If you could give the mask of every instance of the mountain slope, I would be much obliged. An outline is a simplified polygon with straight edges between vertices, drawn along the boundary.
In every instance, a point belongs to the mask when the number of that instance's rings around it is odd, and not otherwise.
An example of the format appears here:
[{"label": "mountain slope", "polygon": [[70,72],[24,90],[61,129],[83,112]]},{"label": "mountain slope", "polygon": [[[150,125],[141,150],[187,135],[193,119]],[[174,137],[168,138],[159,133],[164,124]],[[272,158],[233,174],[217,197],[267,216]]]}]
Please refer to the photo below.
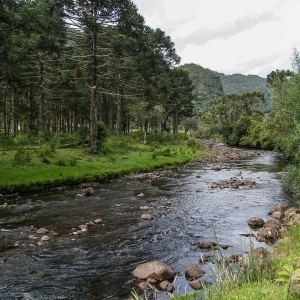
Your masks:
[{"label": "mountain slope", "polygon": [[186,64],[179,67],[188,72],[194,86],[194,94],[196,97],[194,104],[196,112],[207,110],[209,101],[215,98],[221,97],[225,94],[242,94],[248,92],[260,92],[265,95],[266,103],[259,108],[263,111],[271,108],[269,91],[266,86],[266,78],[263,78],[256,75],[245,75],[239,74],[227,75],[207,69],[192,63],[190,64]]},{"label": "mountain slope", "polygon": [[270,108],[270,93],[266,85],[267,83],[265,78],[260,77],[256,75],[246,75],[238,74],[226,75],[222,73],[215,72],[220,78],[222,83],[225,94],[242,94],[248,92],[259,92],[265,95],[266,104],[260,107],[262,110],[266,110]]},{"label": "mountain slope", "polygon": [[192,81],[194,86],[194,94],[196,98],[194,105],[197,112],[201,110],[202,111],[207,109],[208,104],[209,100],[220,97],[224,96],[223,86],[220,79],[220,76],[216,74],[216,72],[209,70],[211,69],[206,69],[198,65],[194,64],[186,64],[179,67],[189,73],[189,77]]}]

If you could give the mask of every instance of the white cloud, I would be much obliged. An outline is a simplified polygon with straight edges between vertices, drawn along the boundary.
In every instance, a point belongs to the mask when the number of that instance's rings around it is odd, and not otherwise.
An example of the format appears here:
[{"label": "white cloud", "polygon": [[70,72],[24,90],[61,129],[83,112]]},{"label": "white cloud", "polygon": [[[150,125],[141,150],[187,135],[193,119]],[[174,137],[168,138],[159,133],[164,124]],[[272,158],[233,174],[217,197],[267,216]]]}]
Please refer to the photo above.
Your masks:
[{"label": "white cloud", "polygon": [[184,0],[133,0],[140,12],[145,18],[146,24],[154,28],[160,28],[170,36],[175,43],[178,53],[182,58],[182,63],[195,63],[207,68],[228,74],[236,73],[266,75],[273,70],[291,68],[290,58],[293,47],[300,49],[300,35],[297,34],[297,30],[300,26],[300,0],[294,0]]}]

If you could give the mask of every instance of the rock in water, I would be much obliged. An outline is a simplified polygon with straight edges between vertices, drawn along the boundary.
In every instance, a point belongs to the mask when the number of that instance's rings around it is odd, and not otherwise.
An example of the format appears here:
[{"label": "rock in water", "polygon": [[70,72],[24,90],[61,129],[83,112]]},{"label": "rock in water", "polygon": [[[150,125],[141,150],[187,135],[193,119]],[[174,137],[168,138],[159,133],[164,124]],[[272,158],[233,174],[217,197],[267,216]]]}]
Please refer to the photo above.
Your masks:
[{"label": "rock in water", "polygon": [[38,228],[37,234],[45,234],[49,233],[49,230],[48,230],[44,228],[40,228],[39,230]]},{"label": "rock in water", "polygon": [[165,263],[158,261],[154,261],[150,262],[144,263],[138,266],[132,273],[135,277],[145,280],[148,278],[152,278],[158,280],[158,281],[162,281],[173,278],[174,277],[174,273],[171,268],[166,265]]},{"label": "rock in water", "polygon": [[193,279],[204,275],[205,273],[205,271],[204,271],[198,267],[193,265],[192,265],[188,267],[185,272],[185,276],[189,279]]},{"label": "rock in water", "polygon": [[141,217],[141,219],[146,220],[151,220],[153,218],[151,214],[143,214]]},{"label": "rock in water", "polygon": [[247,221],[249,222],[247,222],[250,227],[262,227],[264,224],[265,223],[263,219],[258,217],[253,217],[249,220]]},{"label": "rock in water", "polygon": [[83,190],[82,193],[82,194],[86,196],[93,195],[94,193],[94,191],[92,187],[88,187],[88,188]]}]

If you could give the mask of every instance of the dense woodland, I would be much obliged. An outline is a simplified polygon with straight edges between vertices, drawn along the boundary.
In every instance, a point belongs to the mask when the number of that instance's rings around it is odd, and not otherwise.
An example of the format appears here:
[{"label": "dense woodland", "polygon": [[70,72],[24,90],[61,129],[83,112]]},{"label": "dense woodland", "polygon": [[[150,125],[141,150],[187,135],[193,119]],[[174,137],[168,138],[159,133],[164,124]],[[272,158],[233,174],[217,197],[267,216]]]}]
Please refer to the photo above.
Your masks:
[{"label": "dense woodland", "polygon": [[92,153],[98,152],[97,135],[99,121],[119,136],[133,128],[139,128],[157,130],[171,130],[166,126],[172,126],[173,132],[177,134],[179,122],[183,117],[192,115],[192,85],[187,73],[174,67],[181,61],[170,38],[161,29],[153,29],[145,25],[143,17],[138,14],[136,7],[130,0],[109,0],[72,1],[46,0],[28,1],[7,0],[1,1],[0,14],[0,36],[1,40],[0,55],[0,129],[4,137],[14,136],[18,134],[38,135],[46,140],[53,134],[61,132],[72,134],[78,131],[84,132],[88,127]]}]

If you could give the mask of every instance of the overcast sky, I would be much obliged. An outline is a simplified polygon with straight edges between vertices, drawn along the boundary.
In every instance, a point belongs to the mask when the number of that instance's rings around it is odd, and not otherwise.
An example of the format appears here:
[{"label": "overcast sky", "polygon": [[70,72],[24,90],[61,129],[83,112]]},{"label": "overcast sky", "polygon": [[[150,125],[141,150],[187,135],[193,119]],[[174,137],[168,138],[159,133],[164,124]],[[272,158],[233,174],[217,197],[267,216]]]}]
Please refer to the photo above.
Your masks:
[{"label": "overcast sky", "polygon": [[265,77],[273,70],[280,69],[291,69],[291,57],[294,46],[300,51],[300,0],[132,0],[137,6],[140,14],[144,16],[147,25],[153,28],[159,28],[172,38],[178,53],[182,59],[182,63],[195,63],[210,69],[227,74],[239,73],[244,74],[254,74]]}]

